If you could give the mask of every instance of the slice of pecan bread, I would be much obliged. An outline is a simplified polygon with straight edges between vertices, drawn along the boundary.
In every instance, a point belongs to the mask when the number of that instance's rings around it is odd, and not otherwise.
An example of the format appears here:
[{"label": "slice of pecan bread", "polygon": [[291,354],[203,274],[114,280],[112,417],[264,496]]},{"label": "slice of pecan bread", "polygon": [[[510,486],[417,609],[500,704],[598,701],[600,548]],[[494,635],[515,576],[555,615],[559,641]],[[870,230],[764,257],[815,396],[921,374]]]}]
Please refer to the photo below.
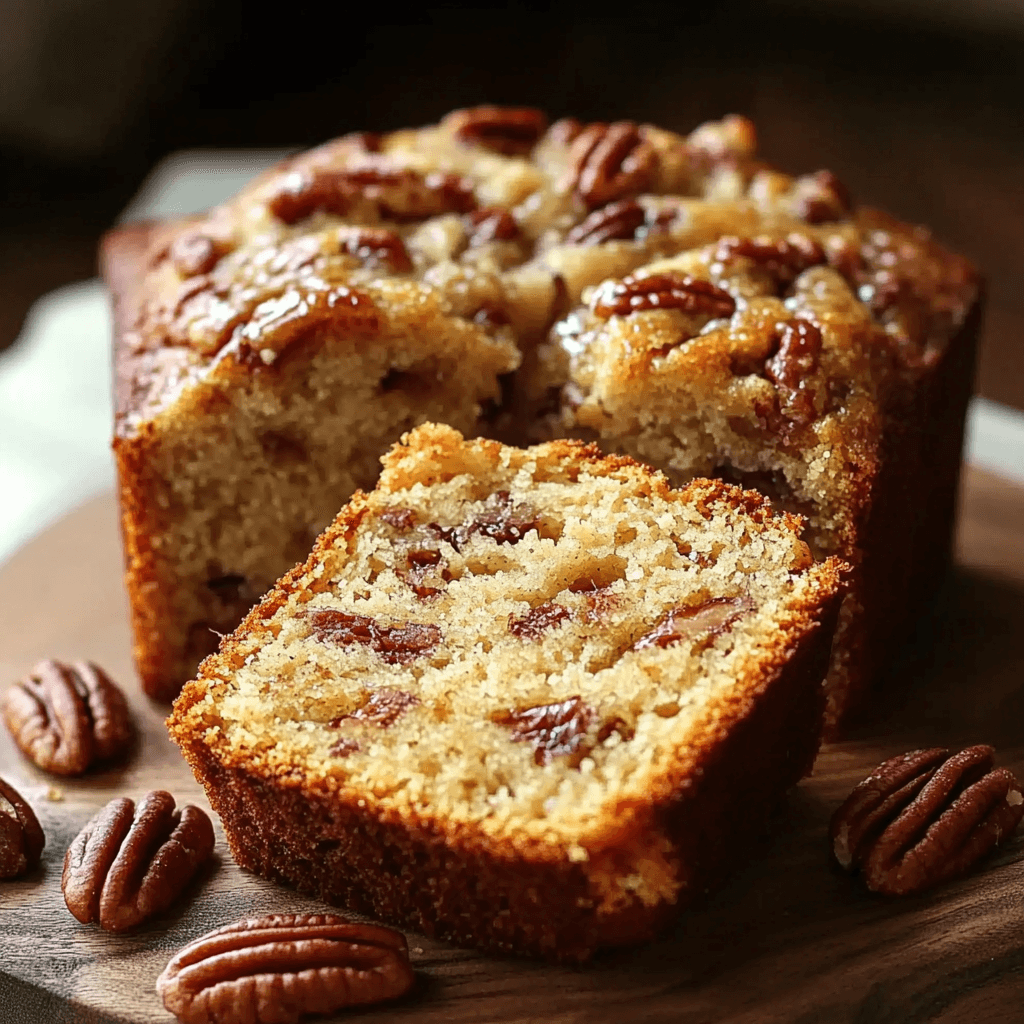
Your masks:
[{"label": "slice of pecan bread", "polygon": [[839,561],[813,562],[794,515],[774,511],[761,496],[718,481],[699,480],[674,491],[661,473],[577,442],[557,441],[522,450],[483,440],[467,442],[449,427],[426,425],[411,432],[388,454],[377,490],[357,494],[318,541],[308,560],[283,578],[184,688],[169,720],[170,730],[223,821],[233,854],[242,866],[341,904],[460,942],[559,959],[584,958],[597,948],[646,938],[744,848],[784,791],[810,769],[821,733],[823,679],[842,586]]}]

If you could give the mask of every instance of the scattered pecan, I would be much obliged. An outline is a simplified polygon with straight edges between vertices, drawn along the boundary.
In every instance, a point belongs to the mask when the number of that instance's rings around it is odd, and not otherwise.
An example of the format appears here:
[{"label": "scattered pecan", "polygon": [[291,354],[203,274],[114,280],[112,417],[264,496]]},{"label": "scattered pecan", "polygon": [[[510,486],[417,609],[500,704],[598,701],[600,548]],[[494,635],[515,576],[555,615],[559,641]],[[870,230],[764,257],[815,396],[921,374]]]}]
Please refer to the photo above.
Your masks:
[{"label": "scattered pecan", "polygon": [[492,713],[491,720],[498,724],[512,728],[512,742],[527,742],[533,744],[535,750],[534,759],[538,765],[546,765],[556,756],[571,755],[585,756],[585,742],[590,725],[597,719],[597,711],[582,700],[581,696],[575,695],[562,701],[520,709],[514,709]]},{"label": "scattered pecan", "polygon": [[375,204],[380,215],[386,219],[405,221],[420,220],[445,213],[467,213],[476,207],[472,184],[458,175],[439,173],[422,174],[411,169],[392,166],[382,158],[373,163],[342,170],[320,170],[289,173],[267,204],[271,213],[286,224],[292,224],[319,211],[342,216],[348,213],[355,203],[362,200]]},{"label": "scattered pecan", "polygon": [[341,216],[347,213],[357,193],[350,185],[345,173],[321,170],[314,172],[292,172],[285,177],[279,189],[269,200],[268,207],[271,213],[286,224],[293,224],[319,211]]},{"label": "scattered pecan", "polygon": [[483,209],[466,214],[463,219],[467,229],[468,244],[470,248],[494,241],[512,241],[519,237],[520,232],[519,225],[508,210],[500,207],[488,207]]},{"label": "scattered pecan", "polygon": [[631,649],[637,651],[652,647],[664,648],[684,642],[691,643],[698,641],[700,647],[705,646],[718,636],[730,631],[735,623],[753,607],[749,599],[743,596],[730,598],[715,598],[698,605],[673,608],[667,612],[654,628],[642,635],[633,645]]},{"label": "scattered pecan", "polygon": [[413,694],[394,688],[383,688],[369,693],[364,703],[350,713],[331,720],[329,724],[332,728],[337,728],[347,721],[361,721],[370,723],[383,729],[391,726],[406,710],[421,703],[419,698]]},{"label": "scattered pecan", "polygon": [[0,779],[0,880],[13,878],[31,871],[38,865],[45,842],[44,833],[32,808],[11,785]]},{"label": "scattered pecan", "polygon": [[613,240],[629,240],[634,238],[638,229],[646,222],[646,210],[632,198],[611,203],[590,213],[583,221],[570,230],[566,236],[566,241],[574,244],[587,245],[594,245]]},{"label": "scattered pecan", "polygon": [[546,128],[547,118],[543,112],[533,108],[485,105],[456,111],[446,117],[443,123],[463,142],[479,146],[506,155],[526,155],[532,150]]},{"label": "scattered pecan", "polygon": [[807,222],[813,224],[841,220],[847,217],[853,208],[849,192],[840,180],[830,171],[823,170],[798,178],[795,184],[796,206],[797,215]]},{"label": "scattered pecan", "polygon": [[171,244],[169,250],[169,256],[175,268],[182,277],[187,278],[208,273],[219,261],[225,255],[232,250],[233,246],[229,240],[211,235],[200,230],[192,230],[177,236]]},{"label": "scattered pecan", "polygon": [[393,231],[382,228],[356,227],[342,227],[338,233],[339,246],[343,251],[358,258],[366,267],[373,269],[383,269],[395,273],[408,273],[414,268],[405,245],[401,237]]},{"label": "scattered pecan", "polygon": [[[371,298],[355,289],[343,286],[322,290],[314,290],[296,285],[288,287],[283,293],[257,305],[245,323],[238,326],[233,335],[239,342],[238,359],[241,364],[254,368],[262,368],[277,361],[281,353],[295,342],[313,336],[316,329],[329,324],[352,334],[372,335],[379,332],[381,325],[380,312]],[[222,346],[224,340],[217,340],[217,348]]]},{"label": "scattered pecan", "polygon": [[443,527],[436,523],[429,524],[429,529],[440,539],[450,543],[457,551],[474,535],[490,538],[499,543],[518,544],[530,530],[537,528],[539,521],[533,509],[524,504],[514,504],[508,491],[499,491],[489,497],[482,511],[470,522],[451,527]]},{"label": "scattered pecan", "polygon": [[433,624],[404,622],[393,625],[384,625],[369,617],[347,613],[331,609],[318,609],[310,613],[309,618],[314,635],[319,642],[349,646],[355,644],[369,646],[388,664],[408,664],[432,651],[442,640],[441,630]]},{"label": "scattered pecan", "polygon": [[546,134],[546,139],[559,146],[568,147],[573,143],[583,130],[583,125],[577,118],[567,117],[558,120],[551,124]]},{"label": "scattered pecan", "polygon": [[826,263],[827,257],[823,247],[815,240],[804,235],[792,234],[787,239],[775,241],[727,236],[719,240],[713,255],[714,261],[725,263],[738,256],[752,261],[771,276],[779,287],[790,284],[801,273],[811,267]]},{"label": "scattered pecan", "polygon": [[735,309],[735,301],[728,292],[705,280],[674,272],[667,272],[643,277],[630,275],[617,282],[611,280],[595,290],[591,303],[594,313],[606,320],[613,315],[626,316],[635,312],[654,309],[679,309],[686,313],[705,315],[714,318],[731,316]]},{"label": "scattered pecan", "polygon": [[184,1024],[295,1024],[306,1014],[328,1014],[349,1006],[372,1004],[398,998],[409,990],[414,980],[405,937],[391,929],[370,924],[354,923],[332,914],[288,914],[246,919],[205,934],[178,952],[157,979],[156,989],[166,1008]]},{"label": "scattered pecan", "polygon": [[632,121],[621,121],[610,124],[596,123],[587,126],[572,142],[569,153],[570,172],[569,185],[590,208],[595,208],[625,196],[643,190],[651,181],[656,159],[654,148],[643,136],[639,127]]},{"label": "scattered pecan", "polygon": [[820,329],[813,323],[801,317],[783,323],[776,334],[778,348],[765,364],[765,375],[779,387],[791,391],[796,391],[803,380],[817,369],[823,341]]},{"label": "scattered pecan", "polygon": [[68,665],[52,659],[38,663],[26,679],[10,687],[3,696],[0,706],[5,723],[22,752],[43,770],[62,775],[80,775],[96,763],[110,760],[126,752],[132,737],[131,721],[126,699],[121,691],[105,673],[92,663],[78,662]]},{"label": "scattered pecan", "polygon": [[83,924],[96,922],[105,930],[118,932],[130,929],[170,907],[213,852],[214,832],[208,815],[190,804],[176,811],[174,798],[166,791],[150,791],[137,806],[128,798],[113,799],[84,827],[66,852],[62,877],[62,888],[68,909]]},{"label": "scattered pecan", "polygon": [[856,787],[834,815],[829,828],[834,858],[845,870],[860,870],[868,889],[889,895],[900,895],[921,891],[964,873],[989,850],[1011,835],[1024,815],[1024,800],[1019,783],[1007,768],[994,769],[994,749],[979,744],[952,754],[941,748],[912,751],[886,761]]},{"label": "scattered pecan", "polygon": [[508,631],[513,635],[519,638],[534,641],[539,641],[545,632],[571,617],[571,613],[569,609],[562,605],[552,601],[547,601],[533,608],[522,617],[509,615],[508,624]]}]

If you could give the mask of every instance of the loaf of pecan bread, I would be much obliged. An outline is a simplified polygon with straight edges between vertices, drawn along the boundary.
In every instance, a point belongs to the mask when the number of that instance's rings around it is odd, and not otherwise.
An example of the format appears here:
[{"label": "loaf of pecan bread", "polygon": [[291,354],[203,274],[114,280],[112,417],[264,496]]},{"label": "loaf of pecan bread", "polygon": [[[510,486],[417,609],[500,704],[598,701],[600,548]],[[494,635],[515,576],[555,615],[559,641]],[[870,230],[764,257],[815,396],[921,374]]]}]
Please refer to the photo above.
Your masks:
[{"label": "loaf of pecan bread", "polygon": [[575,435],[650,463],[680,483],[702,474],[758,488],[781,507],[803,513],[814,555],[838,554],[855,568],[827,683],[833,726],[863,690],[948,559],[964,412],[972,374],[979,287],[973,270],[918,229],[852,206],[840,183],[827,171],[791,178],[757,159],[752,125],[740,116],[705,125],[685,137],[644,124],[547,122],[538,111],[486,107],[456,112],[431,128],[346,137],[291,159],[203,218],[119,230],[105,242],[104,263],[116,302],[117,456],[137,663],[147,692],[168,699],[272,581],[296,562],[353,488],[373,486],[380,454],[406,429],[429,418],[514,444]]},{"label": "loaf of pecan bread", "polygon": [[282,579],[183,689],[169,720],[170,730],[223,822],[233,855],[242,866],[332,901],[462,943],[559,959],[583,959],[599,947],[645,939],[745,848],[785,789],[808,771],[816,753],[824,705],[822,687],[842,586],[839,560],[813,561],[796,517],[733,485],[703,479],[674,491],[664,476],[623,456],[602,456],[596,446],[561,440],[521,450],[428,424],[411,431],[388,455],[376,491],[357,494],[317,542],[309,559]]}]

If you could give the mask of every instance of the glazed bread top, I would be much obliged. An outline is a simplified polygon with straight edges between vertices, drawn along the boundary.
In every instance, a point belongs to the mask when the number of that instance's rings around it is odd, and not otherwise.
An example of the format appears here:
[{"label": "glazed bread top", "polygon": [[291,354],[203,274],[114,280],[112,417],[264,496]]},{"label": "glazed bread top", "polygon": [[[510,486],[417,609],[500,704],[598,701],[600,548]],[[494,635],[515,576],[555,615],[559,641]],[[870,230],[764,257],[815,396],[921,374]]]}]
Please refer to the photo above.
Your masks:
[{"label": "glazed bread top", "polygon": [[[454,112],[436,126],[381,135],[356,133],[287,160],[206,216],[156,226],[147,232],[132,274],[111,273],[118,306],[117,431],[129,436],[196,380],[270,371],[312,334],[327,332],[365,345],[382,336],[455,336],[495,350],[494,365],[505,369],[549,334],[589,364],[573,375],[600,375],[606,351],[634,336],[633,360],[674,357],[778,393],[784,420],[798,431],[853,393],[877,394],[887,381],[911,378],[934,362],[976,298],[978,282],[969,264],[938,246],[925,231],[851,205],[844,189],[829,171],[792,178],[758,160],[753,125],[737,115],[700,127],[687,136],[628,121],[584,124],[568,117],[549,125],[539,110],[482,107]],[[811,367],[811,383],[802,383],[801,359]],[[782,352],[774,371],[764,365]],[[639,323],[634,314],[657,314]]]},{"label": "glazed bread top", "polygon": [[[795,515],[775,512],[761,496],[718,481],[699,481],[675,491],[659,472],[573,441],[552,442],[522,450],[483,440],[466,442],[451,428],[427,424],[406,435],[385,458],[380,485],[370,494],[357,493],[319,540],[308,560],[285,577],[185,686],[169,721],[171,735],[192,760],[201,746],[218,761],[285,787],[350,804],[516,855],[581,859],[620,842],[661,803],[684,791],[720,742],[809,641],[825,652],[843,566],[835,559],[813,564]],[[659,888],[678,884],[653,833],[638,856],[651,876],[633,879],[634,888],[652,885],[651,899],[674,895]]]}]

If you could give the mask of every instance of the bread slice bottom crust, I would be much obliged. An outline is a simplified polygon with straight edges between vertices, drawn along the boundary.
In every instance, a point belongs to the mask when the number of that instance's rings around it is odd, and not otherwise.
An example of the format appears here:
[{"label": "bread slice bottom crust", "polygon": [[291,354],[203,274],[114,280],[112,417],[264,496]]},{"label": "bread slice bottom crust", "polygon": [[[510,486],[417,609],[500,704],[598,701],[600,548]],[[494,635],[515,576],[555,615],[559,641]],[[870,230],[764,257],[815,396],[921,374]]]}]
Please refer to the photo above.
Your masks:
[{"label": "bread slice bottom crust", "polygon": [[651,808],[651,817],[605,855],[610,860],[654,830],[668,839],[668,856],[685,882],[675,903],[645,904],[638,900],[609,914],[598,913],[594,882],[604,866],[600,858],[574,863],[566,857],[528,860],[428,820],[380,817],[352,803],[238,767],[224,767],[204,742],[187,742],[182,751],[223,823],[233,857],[242,868],[333,904],[441,939],[494,952],[532,955],[559,962],[585,961],[599,949],[649,940],[701,893],[744,859],[788,788],[810,771],[819,745],[823,698],[822,685],[839,602],[833,597],[821,624],[806,630],[786,664],[772,678],[740,681],[727,706],[709,708],[703,723],[704,742],[690,786]]}]

